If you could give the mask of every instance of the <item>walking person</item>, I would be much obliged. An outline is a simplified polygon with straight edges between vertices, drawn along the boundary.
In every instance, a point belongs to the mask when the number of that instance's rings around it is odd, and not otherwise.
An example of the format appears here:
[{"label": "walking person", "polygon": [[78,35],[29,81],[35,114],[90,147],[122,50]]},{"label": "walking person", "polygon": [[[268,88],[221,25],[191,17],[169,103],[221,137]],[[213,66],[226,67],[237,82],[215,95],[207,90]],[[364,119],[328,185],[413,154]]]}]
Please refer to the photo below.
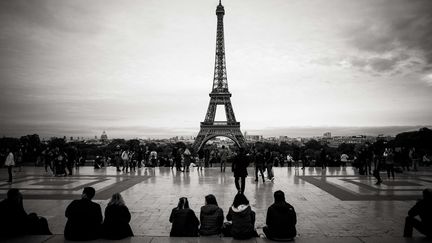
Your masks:
[{"label": "walking person", "polygon": [[225,172],[226,164],[229,154],[228,149],[223,145],[222,144],[222,148],[220,152],[220,164],[221,172]]},{"label": "walking person", "polygon": [[122,161],[123,159],[123,166],[122,171],[127,173],[128,171],[130,157],[129,159],[129,149],[125,149],[122,153],[121,156]]},{"label": "walking person", "polygon": [[12,152],[11,152],[9,148],[7,148],[6,151],[7,156],[4,164],[7,168],[8,172],[8,183],[12,183],[12,177],[13,179],[12,171],[15,164],[14,156]]},{"label": "walking person", "polygon": [[201,171],[203,168],[203,163],[205,162],[204,159],[205,161],[205,156],[204,149],[202,149],[198,151],[198,155],[197,168],[197,172],[200,168]]},{"label": "walking person", "polygon": [[411,161],[412,165],[414,171],[417,171],[418,169],[419,161],[420,157],[414,146],[413,149],[412,147],[409,153],[409,157]]},{"label": "walking person", "polygon": [[232,164],[232,171],[234,172],[235,184],[236,188],[238,192],[239,193],[243,194],[245,190],[245,180],[248,174],[247,172],[247,168],[249,164],[248,158],[246,155],[244,148],[240,148],[239,152],[235,157]]},{"label": "walking person", "polygon": [[265,163],[267,172],[267,176],[269,180],[273,181],[274,180],[274,176],[272,168],[273,168],[274,162],[274,153],[269,151],[270,150],[266,150],[265,155]]},{"label": "walking person", "polygon": [[105,219],[102,225],[102,235],[105,239],[118,240],[128,237],[134,236],[134,235],[130,226],[129,223],[131,219],[131,214],[122,197],[119,193],[114,193],[112,197],[105,210]]},{"label": "walking person", "polygon": [[198,231],[199,221],[195,214],[193,210],[189,208],[189,204],[186,197],[180,197],[177,207],[172,210],[169,220],[172,224],[172,227],[170,233],[170,237],[198,237]]},{"label": "walking person", "polygon": [[375,185],[380,185],[382,182],[382,180],[380,176],[380,170],[382,166],[382,157],[378,155],[376,155],[374,156],[375,164],[375,168],[373,172],[373,176],[377,179],[377,183],[376,181]]},{"label": "walking person", "polygon": [[187,147],[183,153],[183,158],[184,166],[183,164],[184,168],[183,171],[189,172],[189,168],[191,163],[191,153]]},{"label": "walking person", "polygon": [[393,180],[395,179],[394,172],[394,155],[392,149],[388,148],[386,148],[383,154],[383,157],[385,162],[388,179],[390,179],[390,175],[391,175]]},{"label": "walking person", "polygon": [[258,173],[259,171],[263,180],[263,184],[265,182],[264,171],[263,172],[264,168],[265,160],[264,155],[262,150],[258,150],[257,154],[256,152],[254,157],[255,163],[255,181],[258,182]]},{"label": "walking person", "polygon": [[223,211],[218,205],[216,198],[213,194],[210,194],[205,197],[205,205],[201,207],[200,216],[200,221],[201,223],[199,231],[200,235],[204,236],[217,235],[221,234],[224,218]]}]

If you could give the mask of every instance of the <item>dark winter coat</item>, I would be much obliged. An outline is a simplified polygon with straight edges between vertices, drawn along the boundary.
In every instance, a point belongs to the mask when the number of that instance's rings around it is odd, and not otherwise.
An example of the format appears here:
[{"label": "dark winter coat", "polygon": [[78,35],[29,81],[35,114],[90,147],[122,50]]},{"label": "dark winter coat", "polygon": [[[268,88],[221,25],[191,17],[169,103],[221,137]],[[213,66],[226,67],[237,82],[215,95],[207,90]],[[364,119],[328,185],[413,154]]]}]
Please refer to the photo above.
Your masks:
[{"label": "dark winter coat", "polygon": [[248,239],[257,236],[255,229],[255,212],[250,209],[252,208],[248,205],[241,205],[237,208],[234,208],[234,206],[230,207],[229,211],[226,217],[228,221],[232,221],[231,234],[233,238],[238,239]]},{"label": "dark winter coat", "polygon": [[268,209],[267,213],[266,222],[267,226],[273,237],[278,238],[292,238],[296,236],[296,227],[295,227],[297,220],[296,213],[293,207],[289,204],[285,202],[279,202],[271,205]]},{"label": "dark winter coat", "polygon": [[100,232],[102,220],[102,213],[101,208],[99,204],[95,203],[88,199],[73,200],[67,207],[65,215],[68,219],[65,227],[64,234],[65,238],[69,240],[92,240],[96,239],[100,237]]},{"label": "dark winter coat", "polygon": [[[412,217],[419,216],[421,220],[422,224],[426,226],[426,231],[428,232],[432,232],[432,202],[424,199],[421,200],[420,200],[408,211],[408,215]],[[432,236],[432,233],[428,233],[430,234],[425,234],[428,236]]]},{"label": "dark winter coat", "polygon": [[28,227],[27,213],[25,211],[22,204],[13,203],[8,198],[0,202],[0,235],[3,236],[7,235],[8,236],[14,236],[27,234],[26,230]]},{"label": "dark winter coat", "polygon": [[221,233],[221,229],[223,225],[224,218],[223,214],[223,210],[219,207],[215,205],[206,205],[202,207],[201,206],[200,221],[201,223],[200,228],[200,235],[214,235],[219,234]]},{"label": "dark winter coat", "polygon": [[192,209],[182,209],[174,208],[171,213],[169,220],[172,224],[171,233],[170,231],[170,236],[181,237],[194,237],[198,236],[198,230],[199,222],[197,217]]},{"label": "dark winter coat", "polygon": [[105,218],[104,222],[102,226],[103,230],[102,236],[107,239],[117,240],[133,236],[132,230],[129,224],[131,217],[129,210],[125,205],[108,205],[105,210]]},{"label": "dark winter coat", "polygon": [[248,173],[247,172],[247,168],[249,164],[247,155],[242,154],[238,154],[234,159],[232,165],[232,169],[234,173],[234,177],[247,177]]}]

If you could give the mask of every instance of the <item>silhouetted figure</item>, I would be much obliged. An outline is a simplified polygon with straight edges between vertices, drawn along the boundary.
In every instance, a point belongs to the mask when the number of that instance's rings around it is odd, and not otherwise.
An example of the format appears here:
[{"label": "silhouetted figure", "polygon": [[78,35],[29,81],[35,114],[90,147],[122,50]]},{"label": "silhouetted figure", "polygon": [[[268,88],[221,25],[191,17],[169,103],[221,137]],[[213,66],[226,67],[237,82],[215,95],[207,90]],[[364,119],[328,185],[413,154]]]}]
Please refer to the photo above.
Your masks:
[{"label": "silhouetted figure", "polygon": [[[242,149],[241,147],[239,152],[234,159],[232,165],[232,170],[234,173],[235,183],[236,189],[237,189],[239,193],[244,193],[245,189],[245,180],[248,174],[247,172],[247,168],[249,164],[248,159],[243,148]],[[241,184],[239,184],[239,179],[240,181]]]},{"label": "silhouetted figure", "polygon": [[4,164],[7,168],[8,172],[8,181],[6,182],[12,183],[12,177],[13,179],[12,172],[13,167],[15,164],[15,162],[13,153],[7,147],[6,152],[7,156]]},{"label": "silhouetted figure", "polygon": [[47,220],[45,218],[41,217],[34,213],[27,214],[24,209],[23,204],[23,198],[21,194],[18,189],[10,189],[7,193],[7,198],[0,202],[0,236],[16,236],[28,234],[41,235],[50,235],[52,234],[49,229]]},{"label": "silhouetted figure", "polygon": [[[428,237],[432,237],[432,189],[428,188],[428,189],[423,190],[423,199],[419,200],[408,212],[408,215],[405,220],[404,237],[412,237],[413,232],[413,228],[417,229],[421,233]],[[421,221],[414,217],[419,216]]]},{"label": "silhouetted figure", "polygon": [[67,240],[93,240],[99,238],[102,220],[102,213],[100,205],[91,201],[95,194],[95,189],[92,187],[85,187],[83,191],[81,199],[72,201],[67,207],[65,215],[68,219],[65,228],[64,235]]},{"label": "silhouetted figure", "polygon": [[223,145],[222,146],[219,156],[220,154],[220,164],[221,172],[225,172],[226,164],[229,154],[229,152],[227,148]]},{"label": "silhouetted figure", "polygon": [[117,240],[122,239],[128,237],[134,236],[133,232],[129,224],[131,217],[129,210],[124,201],[122,197],[119,193],[115,193],[112,197],[105,210],[105,218],[102,227],[102,236],[107,239]]},{"label": "silhouetted figure", "polygon": [[239,193],[235,196],[233,204],[230,208],[228,213],[226,217],[228,221],[232,221],[231,225],[227,224],[227,226],[224,231],[224,236],[231,236],[235,239],[249,239],[253,237],[257,237],[258,235],[255,229],[255,212],[251,208],[248,200],[244,195]]},{"label": "silhouetted figure", "polygon": [[189,204],[186,197],[181,197],[179,200],[178,206],[172,210],[169,220],[172,224],[170,235],[172,237],[198,237],[198,231],[199,221],[195,214],[193,210],[189,208]]},{"label": "silhouetted figure", "polygon": [[268,239],[280,241],[285,241],[292,240],[297,234],[295,225],[297,221],[296,213],[292,205],[291,205],[285,201],[285,194],[279,190],[274,193],[274,198],[275,202],[268,209],[266,218],[266,222],[267,226],[263,227],[264,233]]},{"label": "silhouetted figure", "polygon": [[255,163],[255,181],[258,182],[258,173],[259,171],[263,180],[263,184],[265,181],[264,172],[265,160],[264,155],[262,150],[258,150],[254,157]]},{"label": "silhouetted figure", "polygon": [[223,210],[218,206],[215,196],[210,194],[205,197],[205,206],[201,206],[200,219],[201,223],[199,233],[200,231],[200,235],[207,236],[212,235],[216,235],[220,234],[223,224],[224,218],[223,214]]}]

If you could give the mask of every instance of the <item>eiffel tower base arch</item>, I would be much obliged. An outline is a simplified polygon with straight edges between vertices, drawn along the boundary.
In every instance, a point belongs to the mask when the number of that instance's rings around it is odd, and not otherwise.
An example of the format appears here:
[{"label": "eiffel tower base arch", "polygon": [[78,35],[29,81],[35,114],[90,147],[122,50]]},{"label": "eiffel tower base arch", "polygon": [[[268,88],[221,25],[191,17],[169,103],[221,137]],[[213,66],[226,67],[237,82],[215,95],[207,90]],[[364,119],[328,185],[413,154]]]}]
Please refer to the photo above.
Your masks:
[{"label": "eiffel tower base arch", "polygon": [[240,130],[240,125],[201,125],[201,129],[197,136],[193,145],[193,149],[197,152],[204,146],[206,142],[215,137],[220,136],[226,137],[230,139],[240,148],[246,148],[246,143],[244,139],[243,135]]}]

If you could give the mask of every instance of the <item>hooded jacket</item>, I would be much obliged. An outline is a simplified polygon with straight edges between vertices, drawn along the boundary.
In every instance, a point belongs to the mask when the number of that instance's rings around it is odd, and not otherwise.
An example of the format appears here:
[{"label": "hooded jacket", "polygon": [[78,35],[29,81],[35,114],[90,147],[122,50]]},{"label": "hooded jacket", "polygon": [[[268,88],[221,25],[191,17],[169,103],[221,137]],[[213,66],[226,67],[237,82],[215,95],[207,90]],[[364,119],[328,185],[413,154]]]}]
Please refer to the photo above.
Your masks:
[{"label": "hooded jacket", "polygon": [[229,211],[226,217],[228,221],[232,221],[231,233],[234,239],[247,239],[256,236],[256,233],[254,225],[255,223],[255,213],[249,205],[239,205],[236,209],[234,206],[230,207]]},{"label": "hooded jacket", "polygon": [[201,224],[200,229],[200,235],[213,235],[220,234],[223,223],[224,218],[222,209],[216,205],[206,205],[202,207],[201,206],[200,219]]},{"label": "hooded jacket", "polygon": [[193,210],[188,208],[182,209],[174,208],[171,213],[169,221],[172,223],[172,226],[170,234],[171,237],[175,236],[178,237],[194,237],[198,236],[198,230],[199,222]]}]

